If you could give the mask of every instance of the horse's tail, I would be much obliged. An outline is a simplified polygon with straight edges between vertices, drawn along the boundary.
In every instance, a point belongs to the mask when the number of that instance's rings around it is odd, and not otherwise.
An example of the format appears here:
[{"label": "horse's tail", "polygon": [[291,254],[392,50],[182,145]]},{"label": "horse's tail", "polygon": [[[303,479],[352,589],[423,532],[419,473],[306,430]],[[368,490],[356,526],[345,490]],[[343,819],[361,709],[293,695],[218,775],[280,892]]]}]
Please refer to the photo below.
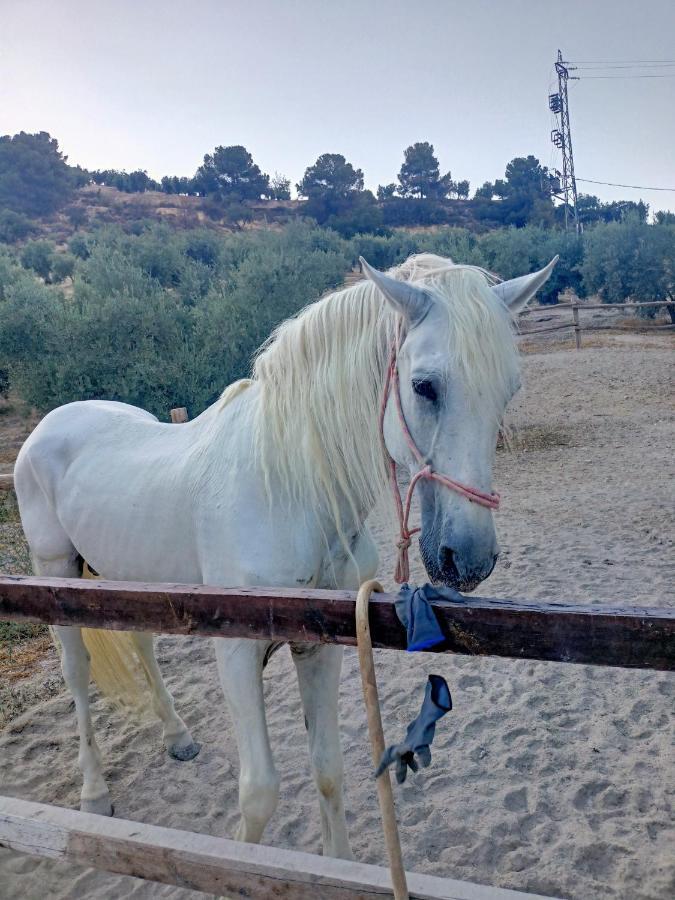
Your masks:
[{"label": "horse's tail", "polygon": [[100,692],[121,707],[131,710],[135,713],[145,713],[151,707],[148,686],[133,639],[134,633],[82,628],[82,637],[90,657],[90,673]]},{"label": "horse's tail", "polygon": [[[82,628],[82,638],[90,657],[90,674],[101,694],[110,699],[118,706],[139,716],[143,717],[152,710],[152,700],[149,688],[149,681],[136,647],[133,632],[113,631],[102,629]],[[83,562],[82,577],[93,579],[99,577]],[[58,648],[58,639],[53,634]]]}]

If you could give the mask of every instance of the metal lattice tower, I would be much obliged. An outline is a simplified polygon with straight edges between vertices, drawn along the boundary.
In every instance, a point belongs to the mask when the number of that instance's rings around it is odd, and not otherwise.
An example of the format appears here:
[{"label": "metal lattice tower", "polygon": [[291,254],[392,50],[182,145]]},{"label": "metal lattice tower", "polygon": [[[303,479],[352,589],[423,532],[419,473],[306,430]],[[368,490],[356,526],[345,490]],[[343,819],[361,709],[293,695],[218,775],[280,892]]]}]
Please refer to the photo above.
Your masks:
[{"label": "metal lattice tower", "polygon": [[577,190],[575,176],[572,143],[570,125],[567,82],[571,78],[576,78],[569,74],[570,70],[564,63],[561,52],[559,49],[555,67],[558,77],[558,93],[549,95],[549,109],[555,114],[557,127],[551,132],[551,139],[553,143],[562,152],[562,163],[561,190],[558,195],[564,202],[564,220],[566,230],[572,224],[577,232],[581,231],[577,209]]}]

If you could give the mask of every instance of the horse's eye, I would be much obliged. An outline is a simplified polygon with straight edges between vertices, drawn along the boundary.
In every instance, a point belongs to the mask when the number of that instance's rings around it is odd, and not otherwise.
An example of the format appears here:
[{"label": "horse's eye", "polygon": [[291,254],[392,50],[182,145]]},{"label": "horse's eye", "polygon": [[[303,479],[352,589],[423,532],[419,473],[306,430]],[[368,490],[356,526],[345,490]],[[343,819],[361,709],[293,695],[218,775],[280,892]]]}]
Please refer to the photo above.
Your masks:
[{"label": "horse's eye", "polygon": [[412,384],[414,392],[418,395],[428,400],[433,402],[437,400],[437,395],[435,387],[431,381],[422,379],[413,379]]}]

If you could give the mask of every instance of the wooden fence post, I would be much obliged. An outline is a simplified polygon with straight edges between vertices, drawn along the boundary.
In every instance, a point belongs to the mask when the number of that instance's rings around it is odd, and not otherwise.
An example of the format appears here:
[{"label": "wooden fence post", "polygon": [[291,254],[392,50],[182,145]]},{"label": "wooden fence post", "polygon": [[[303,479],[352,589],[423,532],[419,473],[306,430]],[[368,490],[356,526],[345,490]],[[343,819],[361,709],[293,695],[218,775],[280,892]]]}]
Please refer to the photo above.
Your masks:
[{"label": "wooden fence post", "polygon": [[187,410],[184,406],[179,408],[174,408],[170,410],[171,422],[175,424],[179,424],[184,423],[188,421],[188,417]]},{"label": "wooden fence post", "polygon": [[573,315],[574,324],[575,340],[576,350],[581,350],[581,332],[579,320],[579,309],[578,305],[573,305],[572,309]]}]

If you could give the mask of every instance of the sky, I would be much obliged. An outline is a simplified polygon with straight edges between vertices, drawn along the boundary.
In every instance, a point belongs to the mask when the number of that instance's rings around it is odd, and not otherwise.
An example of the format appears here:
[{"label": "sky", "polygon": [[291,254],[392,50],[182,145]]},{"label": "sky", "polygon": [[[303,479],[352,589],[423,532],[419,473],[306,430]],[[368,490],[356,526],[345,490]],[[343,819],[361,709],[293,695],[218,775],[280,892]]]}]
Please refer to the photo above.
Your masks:
[{"label": "sky", "polygon": [[[667,0],[429,0],[95,0],[0,0],[0,133],[49,131],[72,162],[87,168],[145,169],[156,179],[165,174],[192,175],[206,154],[218,145],[244,144],[265,173],[284,173],[295,184],[321,153],[338,152],[363,171],[368,188],[395,181],[407,145],[430,140],[445,172],[476,187],[503,176],[506,163],[515,156],[536,155],[544,166],[562,167],[550,140],[551,120],[547,98],[554,85],[553,63],[559,47],[568,61],[675,60],[675,1]],[[592,78],[570,82],[570,115],[577,177],[675,190],[675,78]],[[675,209],[675,192],[655,192],[580,183],[577,188],[606,200],[642,198],[656,209]],[[636,69],[611,69],[606,74],[638,74]],[[675,74],[674,67],[639,72]]]}]

